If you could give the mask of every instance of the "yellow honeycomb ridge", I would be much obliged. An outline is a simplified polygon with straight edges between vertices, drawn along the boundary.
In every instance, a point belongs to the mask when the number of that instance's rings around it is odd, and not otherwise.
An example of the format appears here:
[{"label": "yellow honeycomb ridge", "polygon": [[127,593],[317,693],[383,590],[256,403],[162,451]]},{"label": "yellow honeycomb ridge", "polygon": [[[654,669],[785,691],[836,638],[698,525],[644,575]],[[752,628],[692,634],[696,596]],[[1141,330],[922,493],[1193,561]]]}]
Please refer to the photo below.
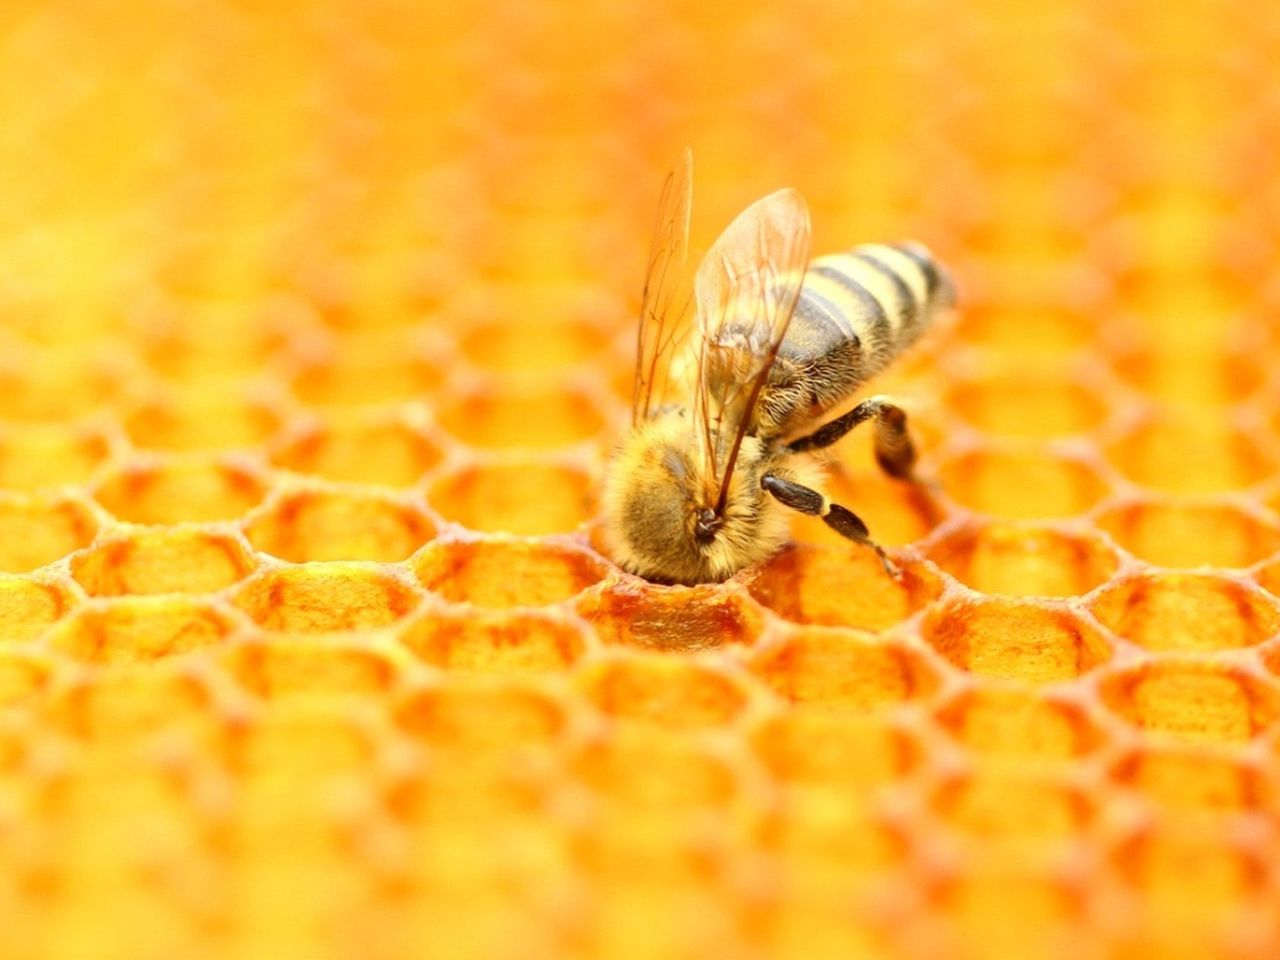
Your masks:
[{"label": "yellow honeycomb ridge", "polygon": [[[18,0],[0,20],[0,855],[0,953],[7,959],[307,958],[1089,960],[1269,960],[1280,954],[1280,285],[1277,84],[1280,13],[1236,0],[861,5],[811,0],[790,7],[652,2],[415,5],[393,0],[282,5],[144,0],[128,8]],[[886,478],[857,434],[835,449],[827,487],[893,552],[901,578],[812,518],[796,517],[785,549],[723,585],[660,587],[619,571],[603,549],[598,494],[611,444],[629,423],[637,292],[662,175],[686,143],[696,155],[695,248],[758,196],[790,184],[809,200],[818,254],[869,241],[919,238],[949,266],[962,293],[959,315],[869,388],[901,398],[922,451],[920,487]]]}]

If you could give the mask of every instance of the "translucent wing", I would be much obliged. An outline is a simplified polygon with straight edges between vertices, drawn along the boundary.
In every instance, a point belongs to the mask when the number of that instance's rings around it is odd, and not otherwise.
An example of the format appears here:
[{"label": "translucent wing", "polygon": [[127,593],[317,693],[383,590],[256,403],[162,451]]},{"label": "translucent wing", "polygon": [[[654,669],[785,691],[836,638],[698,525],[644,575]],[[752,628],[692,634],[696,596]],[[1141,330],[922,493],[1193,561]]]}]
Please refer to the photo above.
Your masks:
[{"label": "translucent wing", "polygon": [[799,295],[808,262],[811,230],[807,206],[798,191],[787,189],[773,193],[747,208],[720,236],[700,264],[695,283],[700,340],[698,344],[698,386],[695,396],[695,420],[701,432],[708,473],[719,486],[716,512],[723,510],[741,442],[754,425],[756,405],[784,338]]},{"label": "translucent wing", "polygon": [[690,331],[690,299],[686,271],[691,201],[691,152],[687,147],[664,183],[648,258],[638,333],[632,417],[634,424],[645,419],[668,398],[672,360]]}]

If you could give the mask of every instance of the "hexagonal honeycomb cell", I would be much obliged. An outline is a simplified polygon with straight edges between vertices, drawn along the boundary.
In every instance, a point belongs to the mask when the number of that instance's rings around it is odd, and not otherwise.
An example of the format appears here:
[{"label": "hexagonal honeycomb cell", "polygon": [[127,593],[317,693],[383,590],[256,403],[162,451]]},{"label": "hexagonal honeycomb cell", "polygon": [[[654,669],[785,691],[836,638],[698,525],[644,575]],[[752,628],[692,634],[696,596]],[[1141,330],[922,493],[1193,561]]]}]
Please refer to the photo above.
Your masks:
[{"label": "hexagonal honeycomb cell", "polygon": [[[1280,950],[1280,229],[1276,165],[1280,11],[1244,0],[895,4],[460,3],[330,0],[318,5],[139,0],[131,5],[8,3],[0,35],[0,909],[4,960],[300,957],[735,960],[1275,960]],[[868,424],[821,453],[822,492],[861,517],[895,569],[812,516],[792,516],[789,542],[765,562],[716,585],[661,586],[619,570],[602,539],[601,484],[614,444],[629,430],[646,275],[665,334],[698,338],[718,304],[676,280],[681,222],[659,216],[663,177],[688,143],[696,154],[687,274],[731,219],[769,191],[797,187],[810,209],[812,257],[914,236],[947,268],[958,297],[911,350],[845,400],[888,394],[909,412],[919,483],[885,475]],[[680,407],[697,383],[678,375],[656,404]],[[895,254],[909,296],[929,282]],[[901,298],[864,263],[871,296]],[[855,322],[863,349],[885,336]]]}]

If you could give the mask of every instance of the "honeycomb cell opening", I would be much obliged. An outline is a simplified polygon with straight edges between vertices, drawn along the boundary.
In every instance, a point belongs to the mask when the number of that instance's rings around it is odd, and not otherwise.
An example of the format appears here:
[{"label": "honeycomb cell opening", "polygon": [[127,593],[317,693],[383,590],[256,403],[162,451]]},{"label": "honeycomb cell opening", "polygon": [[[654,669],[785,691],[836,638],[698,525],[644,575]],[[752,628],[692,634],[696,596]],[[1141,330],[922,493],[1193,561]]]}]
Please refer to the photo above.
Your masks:
[{"label": "honeycomb cell opening", "polygon": [[441,516],[476,532],[534,536],[571,532],[595,515],[595,484],[587,471],[578,465],[532,460],[474,463],[442,471],[429,487],[428,500]]},{"label": "honeycomb cell opening", "polygon": [[47,634],[47,642],[55,649],[75,659],[88,663],[106,665],[143,664],[212,647],[224,642],[238,629],[235,621],[216,604],[179,597],[122,597],[79,608]]},{"label": "honeycomb cell opening", "polygon": [[404,560],[437,534],[436,525],[424,510],[409,502],[371,490],[350,491],[315,489],[290,491],[273,500],[246,525],[246,535],[256,549],[290,562],[300,563],[335,560],[389,562]]},{"label": "honeycomb cell opening", "polygon": [[406,341],[398,331],[389,338],[374,336],[367,329],[357,338],[344,338],[341,346],[330,355],[311,361],[296,374],[292,382],[293,394],[306,406],[322,409],[390,405],[419,400],[438,391],[444,379],[442,370],[428,353],[441,351]]},{"label": "honeycomb cell opening", "polygon": [[1109,771],[1112,780],[1139,793],[1153,803],[1169,811],[1186,812],[1243,813],[1269,806],[1269,792],[1260,771],[1251,764],[1219,751],[1191,745],[1155,744],[1132,749],[1115,761]]},{"label": "honeycomb cell opening", "polygon": [[423,586],[448,601],[495,609],[547,606],[567,601],[605,578],[608,570],[600,559],[580,548],[558,543],[492,539],[431,543],[415,560],[415,571]]},{"label": "honeycomb cell opening", "polygon": [[921,744],[904,730],[880,716],[862,715],[855,711],[830,712],[806,710],[785,713],[771,717],[761,724],[751,737],[754,750],[774,778],[786,786],[835,787],[841,805],[850,809],[857,808],[859,799],[871,799],[871,790],[905,778],[926,760]]},{"label": "honeycomb cell opening", "polygon": [[451,671],[504,672],[553,672],[565,670],[581,656],[589,644],[589,635],[581,624],[563,615],[545,614],[537,611],[505,612],[442,610],[431,609],[399,631],[399,641],[424,662]]},{"label": "honeycomb cell opening", "polygon": [[940,686],[941,678],[929,662],[917,652],[899,642],[887,641],[841,629],[810,628],[789,632],[781,642],[761,651],[752,658],[750,668],[777,694],[792,704],[863,713],[882,706],[930,698]]},{"label": "honeycomb cell opening", "polygon": [[1135,483],[1159,491],[1175,494],[1214,494],[1251,488],[1274,474],[1276,463],[1255,437],[1221,420],[1188,415],[1180,417],[1150,417],[1134,424],[1107,447],[1107,457],[1118,470]]},{"label": "honeycomb cell opening", "polygon": [[932,809],[942,821],[962,835],[982,843],[1028,843],[1036,845],[1078,838],[1091,822],[1095,812],[1086,793],[1057,778],[1003,768],[987,768],[951,778],[940,785],[931,798]]},{"label": "honeycomb cell opening", "polygon": [[94,499],[119,520],[146,525],[169,525],[187,522],[213,522],[239,519],[260,503],[267,492],[267,479],[248,462],[232,459],[174,458],[127,464],[109,473],[96,488]]},{"label": "honeycomb cell opening", "polygon": [[653,810],[672,814],[698,808],[722,811],[739,790],[738,775],[725,759],[697,740],[681,733],[650,726],[630,726],[616,731],[611,737],[589,743],[581,750],[574,765],[577,776],[595,793],[608,803],[639,811]]},{"label": "honeycomb cell opening", "polygon": [[1071,680],[1096,668],[1111,658],[1111,646],[1101,634],[1068,609],[1029,601],[994,599],[960,598],[940,606],[925,619],[923,636],[943,656],[958,667],[979,676],[1031,683],[1051,683]]},{"label": "honeycomb cell opening", "polygon": [[979,689],[966,690],[938,710],[937,717],[942,730],[972,753],[985,759],[1004,759],[1021,764],[1030,761],[1065,761],[1088,754],[1104,744],[1107,738],[1078,704],[1045,696],[1036,689]]},{"label": "honeycomb cell opening", "polygon": [[1164,660],[1117,671],[1104,677],[1100,687],[1102,701],[1112,712],[1133,726],[1151,733],[1189,741],[1218,742],[1245,742],[1262,733],[1280,716],[1280,690],[1237,666],[1197,661]]},{"label": "honeycomb cell opening", "polygon": [[1121,547],[1148,563],[1169,568],[1191,568],[1205,566],[1224,568],[1248,567],[1280,551],[1280,529],[1272,522],[1232,504],[1205,502],[1180,502],[1145,499],[1116,506],[1103,512],[1096,521]]},{"label": "honeycomb cell opening", "polygon": [[287,437],[271,451],[271,460],[278,467],[301,474],[309,474],[340,482],[364,483],[406,488],[415,484],[442,459],[442,450],[425,428],[397,417],[366,416],[337,419],[308,427]]},{"label": "honeycomb cell opening", "polygon": [[581,389],[572,387],[502,385],[490,383],[444,402],[439,411],[439,424],[454,437],[466,444],[483,449],[557,448],[589,440],[599,435],[606,424],[599,397]]},{"label": "honeycomb cell opening", "polygon": [[1152,572],[1126,578],[1105,588],[1090,604],[1095,617],[1117,635],[1150,651],[1210,652],[1255,646],[1280,632],[1280,605],[1248,583],[1211,575]]},{"label": "honeycomb cell opening", "polygon": [[601,642],[606,645],[644,648],[650,650],[685,653],[728,646],[753,644],[763,629],[762,617],[740,596],[717,586],[659,586],[629,576],[620,580],[606,589],[584,596],[577,606],[580,614],[591,623]]},{"label": "honeycomb cell opening", "polygon": [[215,592],[237,583],[251,573],[257,563],[255,557],[238,538],[217,531],[187,528],[135,531],[98,542],[71,558],[70,574],[90,596],[107,597],[142,594]]},{"label": "honeycomb cell opening", "polygon": [[785,550],[744,578],[748,590],[756,600],[787,620],[803,624],[850,627],[871,631],[884,630],[911,617],[941,594],[942,585],[926,567],[900,563],[900,578],[890,576],[873,550],[858,547],[828,548],[799,545]]},{"label": "honeycomb cell opening", "polygon": [[1108,483],[1095,467],[1082,458],[1046,451],[1002,449],[974,449],[951,457],[938,466],[939,481],[946,494],[960,504],[976,512],[1008,520],[1039,520],[1072,518],[1090,509],[1109,493]]},{"label": "honeycomb cell opening", "polygon": [[36,579],[26,576],[0,574],[0,644],[17,644],[34,640],[71,610],[77,602],[75,595],[59,582]]},{"label": "honeycomb cell opening", "polygon": [[234,602],[262,627],[275,632],[308,634],[360,630],[386,626],[410,614],[421,602],[422,596],[411,584],[390,572],[359,563],[329,562],[264,571],[244,584],[236,593]]},{"label": "honeycomb cell opening", "polygon": [[1012,439],[1047,439],[1083,434],[1099,426],[1106,419],[1108,408],[1102,397],[1076,379],[1021,373],[1003,372],[957,382],[951,387],[944,401],[946,407],[987,435]]},{"label": "honeycomb cell opening", "polygon": [[412,737],[452,757],[474,761],[490,753],[504,754],[532,745],[547,745],[562,739],[568,729],[569,719],[560,700],[537,688],[505,683],[452,683],[417,691],[396,709],[397,722]]},{"label": "honeycomb cell opening", "polygon": [[[30,651],[11,650],[0,647],[0,709],[33,706],[46,695],[54,674],[54,667],[44,658]],[[4,734],[0,732],[0,774],[6,773]]]},{"label": "honeycomb cell opening", "polygon": [[148,400],[136,407],[124,419],[124,429],[135,446],[142,449],[167,452],[193,452],[257,448],[271,438],[282,427],[283,417],[276,405],[264,399],[247,396],[228,396],[222,391],[193,391]]},{"label": "honeycomb cell opening", "polygon": [[629,653],[626,657],[613,658],[584,667],[576,678],[577,686],[602,714],[616,719],[655,724],[679,730],[688,730],[727,726],[743,713],[749,701],[748,693],[720,670],[690,659]]},{"label": "honeycomb cell opening", "polygon": [[218,710],[208,686],[201,677],[185,668],[190,661],[168,661],[130,666],[115,664],[108,670],[69,686],[50,699],[46,714],[55,726],[74,736],[106,744],[128,742],[181,727],[196,727],[218,721]]},{"label": "honeycomb cell opening", "polygon": [[0,489],[28,493],[71,484],[81,484],[89,480],[97,469],[113,455],[114,436],[103,427],[49,424],[45,425],[7,425],[0,428]]},{"label": "honeycomb cell opening", "polygon": [[397,683],[397,668],[383,653],[364,647],[316,640],[300,641],[277,638],[268,643],[246,642],[232,647],[222,659],[230,673],[245,689],[265,700],[302,696],[335,696],[374,697],[387,695]]},{"label": "honeycomb cell opening", "polygon": [[98,530],[98,521],[88,506],[76,499],[56,497],[43,497],[18,494],[0,494],[0,573],[27,573],[58,560],[90,543]]},{"label": "honeycomb cell opening", "polygon": [[555,372],[587,363],[607,348],[608,338],[598,326],[583,321],[547,319],[536,323],[513,323],[499,321],[477,324],[465,332],[461,339],[461,348],[465,356],[479,368],[499,373],[518,374]]},{"label": "honeycomb cell opening", "polygon": [[932,545],[927,554],[941,568],[967,585],[983,593],[1025,597],[1034,596],[1067,597],[1088,593],[1111,578],[1119,567],[1119,558],[1100,538],[1088,534],[1028,524],[988,523],[967,525]]}]

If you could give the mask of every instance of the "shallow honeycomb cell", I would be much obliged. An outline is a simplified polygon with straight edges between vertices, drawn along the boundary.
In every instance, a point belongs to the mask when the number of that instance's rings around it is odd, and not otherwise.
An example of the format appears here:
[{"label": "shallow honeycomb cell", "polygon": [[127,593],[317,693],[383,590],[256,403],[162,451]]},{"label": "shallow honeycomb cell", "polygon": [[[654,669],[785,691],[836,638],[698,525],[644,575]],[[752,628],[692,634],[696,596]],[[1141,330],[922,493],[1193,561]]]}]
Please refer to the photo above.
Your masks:
[{"label": "shallow honeycomb cell", "polygon": [[1006,523],[987,523],[967,526],[931,546],[927,555],[940,567],[965,584],[985,593],[1013,596],[1073,596],[1086,593],[1108,580],[1117,570],[1119,562],[1114,552],[1099,537],[1046,527]]},{"label": "shallow honeycomb cell", "polygon": [[1163,661],[1120,670],[1104,677],[1101,687],[1102,702],[1116,715],[1139,729],[1191,741],[1245,742],[1267,729],[1280,713],[1280,694],[1273,686],[1237,667],[1194,661]]},{"label": "shallow honeycomb cell", "polygon": [[1142,500],[1107,509],[1097,519],[1098,526],[1109,533],[1120,546],[1149,563],[1170,568],[1191,568],[1201,566],[1234,568],[1250,566],[1280,550],[1280,530],[1271,522],[1232,504],[1204,502],[1183,503]]},{"label": "shallow honeycomb cell", "polygon": [[555,743],[563,737],[568,722],[562,703],[541,690],[518,685],[478,685],[452,684],[418,691],[401,704],[397,712],[398,724],[411,735],[438,750],[472,760],[491,752],[505,753],[522,745]]},{"label": "shallow honeycomb cell", "polygon": [[264,498],[267,487],[266,480],[255,468],[236,460],[175,459],[123,466],[108,474],[94,492],[96,500],[117,518],[125,522],[160,525],[187,522],[211,522],[236,519],[244,515]]},{"label": "shallow honeycomb cell", "polygon": [[617,729],[609,738],[589,743],[576,758],[575,772],[591,790],[607,802],[641,810],[648,808],[672,812],[695,807],[723,808],[739,789],[736,774],[724,759],[695,740],[661,727],[636,725]]},{"label": "shallow honeycomb cell", "polygon": [[491,385],[483,389],[476,389],[442,405],[438,412],[440,425],[457,439],[469,445],[485,449],[518,448],[552,449],[587,440],[598,435],[606,423],[599,398],[582,390],[571,388],[497,386]]},{"label": "shallow honeycomb cell", "polygon": [[286,493],[273,500],[246,524],[245,533],[253,546],[263,552],[294,563],[337,560],[359,560],[391,562],[405,559],[437,534],[435,525],[422,509],[409,502],[371,491],[349,491],[308,489]]},{"label": "shallow honeycomb cell", "polygon": [[79,500],[65,498],[18,495],[0,495],[0,572],[25,573],[58,560],[88,544],[94,537],[98,524],[92,512]]},{"label": "shallow honeycomb cell", "polygon": [[608,340],[599,328],[586,322],[564,321],[545,321],[513,324],[505,322],[483,323],[472,327],[461,337],[461,348],[465,356],[480,368],[502,373],[523,373],[560,370],[587,362],[604,350]]},{"label": "shallow honeycomb cell", "polygon": [[810,628],[791,632],[780,644],[760,651],[752,660],[751,669],[780,696],[792,703],[837,710],[863,712],[881,706],[930,697],[938,687],[940,679],[934,669],[918,653],[895,641],[885,641],[839,629]]},{"label": "shallow honeycomb cell", "polygon": [[24,576],[0,574],[0,644],[21,643],[35,639],[51,625],[63,617],[77,602],[74,594],[60,583],[43,581]]},{"label": "shallow honeycomb cell", "polygon": [[986,449],[970,451],[942,462],[938,470],[939,481],[946,494],[964,506],[981,513],[1008,520],[1029,520],[1070,518],[1086,511],[1105,497],[1109,491],[1107,483],[1095,467],[1085,460],[1046,452]]},{"label": "shallow honeycomb cell", "polygon": [[357,563],[329,562],[265,571],[247,582],[237,591],[234,602],[265,629],[285,633],[320,633],[366,629],[388,625],[411,613],[420,603],[421,597],[411,584],[390,573]]},{"label": "shallow honeycomb cell", "polygon": [[[0,710],[30,703],[35,697],[43,695],[54,671],[52,665],[44,658],[29,652],[21,652],[0,648]],[[0,746],[0,770],[3,769],[4,750]]]},{"label": "shallow honeycomb cell", "polygon": [[1123,579],[1107,587],[1090,603],[1093,614],[1114,633],[1145,648],[1158,651],[1213,651],[1255,646],[1280,632],[1280,607],[1268,595],[1247,584],[1213,575],[1149,573]]},{"label": "shallow honeycomb cell", "polygon": [[367,332],[362,339],[351,338],[344,341],[332,355],[308,364],[292,379],[294,395],[305,405],[322,408],[391,404],[422,399],[439,389],[443,373],[429,356],[427,346],[385,341]]},{"label": "shallow honeycomb cell", "polygon": [[31,492],[45,488],[84,483],[112,455],[112,439],[104,429],[89,427],[69,427],[60,425],[7,426],[0,430],[0,489]]},{"label": "shallow honeycomb cell", "polygon": [[584,667],[575,680],[587,699],[608,717],[656,724],[677,729],[694,729],[729,725],[747,707],[748,695],[739,685],[715,668],[682,659],[654,655],[632,654],[623,658],[606,660]]},{"label": "shallow honeycomb cell", "polygon": [[432,483],[428,492],[428,500],[441,516],[474,531],[531,536],[570,532],[595,515],[595,494],[590,476],[580,467],[569,464],[530,460],[498,463],[475,463],[444,470]]},{"label": "shallow honeycomb cell", "polygon": [[1102,423],[1108,412],[1106,403],[1098,393],[1067,377],[1038,376],[1028,373],[995,375],[954,383],[944,400],[945,407],[987,435],[1017,439],[1044,439],[1086,433]]},{"label": "shallow honeycomb cell", "polygon": [[266,400],[232,396],[210,390],[166,396],[139,404],[123,421],[124,429],[136,447],[149,450],[181,452],[249,448],[256,448],[273,436],[283,423],[277,407]]},{"label": "shallow honeycomb cell", "polygon": [[971,689],[963,692],[941,707],[936,714],[941,729],[974,754],[987,759],[1004,759],[1021,764],[1030,761],[1066,761],[1089,753],[1106,742],[1105,735],[1078,704],[1049,698],[1034,690],[1020,689]]},{"label": "shallow honeycomb cell", "polygon": [[794,711],[770,717],[753,732],[752,740],[755,751],[772,775],[782,784],[838,787],[842,790],[842,801],[851,805],[853,800],[870,788],[890,784],[907,775],[923,761],[923,749],[909,734],[878,717],[862,715],[855,711]]},{"label": "shallow honeycomb cell", "polygon": [[367,483],[398,487],[413,486],[441,459],[441,450],[423,427],[398,418],[369,417],[337,420],[307,428],[283,440],[271,453],[271,460],[276,466],[302,474],[310,474],[336,481]]},{"label": "shallow honeycomb cell", "polygon": [[968,868],[963,874],[948,876],[933,894],[931,904],[954,926],[950,928],[962,943],[982,945],[961,956],[974,957],[1083,957],[1102,956],[1099,944],[1089,935],[1087,897],[1078,883],[1030,868],[1003,867],[999,863]]},{"label": "shallow honeycomb cell", "polygon": [[297,775],[304,774],[315,787],[323,787],[324,778],[342,775],[366,773],[375,762],[379,746],[367,726],[355,722],[345,705],[316,700],[294,699],[273,703],[270,709],[257,714],[249,722],[233,729],[229,745],[229,757],[236,773],[259,780],[269,791],[274,782],[281,782],[286,789],[295,787]]},{"label": "shallow honeycomb cell", "polygon": [[761,617],[742,597],[712,586],[657,586],[636,578],[628,578],[604,590],[586,595],[577,604],[579,613],[590,622],[603,644],[638,647],[660,651],[687,652],[729,645],[748,645],[754,642],[762,630]]},{"label": "shallow honeycomb cell", "polygon": [[[898,481],[886,476],[878,469],[853,471],[842,469],[832,472],[823,489],[831,500],[848,508],[864,520],[876,541],[885,546],[900,546],[912,543],[924,537],[943,519],[944,512],[923,486]],[[848,548],[848,541],[830,528],[819,518],[797,514],[792,522],[792,534],[798,542]]]},{"label": "shallow honeycomb cell", "polygon": [[1149,396],[1177,404],[1234,404],[1243,402],[1258,391],[1265,381],[1266,373],[1256,357],[1243,352],[1218,353],[1215,349],[1128,349],[1113,359],[1113,367],[1123,379]]},{"label": "shallow honeycomb cell", "polygon": [[1115,782],[1135,790],[1159,806],[1175,811],[1206,811],[1226,813],[1245,812],[1263,807],[1273,808],[1260,772],[1252,766],[1234,757],[1189,746],[1168,744],[1134,748],[1112,764],[1110,775]]},{"label": "shallow honeycomb cell", "polygon": [[957,599],[934,610],[925,621],[924,636],[935,649],[955,665],[978,676],[1038,683],[1049,683],[1070,680],[1097,667],[1109,659],[1112,651],[1106,639],[1070,610],[1029,601],[994,599]]},{"label": "shallow honeycomb cell", "polygon": [[496,609],[552,605],[568,600],[604,578],[606,570],[602,562],[582,549],[548,543],[496,540],[476,540],[432,543],[415,560],[415,572],[424,586],[449,601]]},{"label": "shallow honeycomb cell", "polygon": [[925,567],[903,566],[898,580],[887,572],[874,552],[864,548],[836,548],[797,546],[782,552],[748,577],[747,586],[753,597],[780,616],[797,623],[853,627],[872,631],[885,629],[907,619],[934,599],[941,592],[941,586]]},{"label": "shallow honeycomb cell", "polygon": [[210,603],[175,597],[125,597],[79,608],[50,632],[47,639],[52,647],[78,660],[99,664],[141,664],[214,646],[226,640],[237,629],[233,620],[219,607]]},{"label": "shallow honeycomb cell", "polygon": [[431,610],[400,631],[399,640],[425,663],[451,670],[512,672],[564,670],[581,656],[587,644],[586,632],[581,625],[561,616],[532,611],[522,613],[508,612]]},{"label": "shallow honeycomb cell", "polygon": [[217,719],[217,708],[207,685],[197,675],[159,663],[130,668],[116,665],[111,671],[95,676],[92,681],[75,684],[62,691],[46,705],[47,716],[59,728],[74,736],[105,743],[141,737],[181,726],[203,725]]},{"label": "shallow honeycomb cell", "polygon": [[1223,423],[1192,418],[1170,418],[1145,420],[1134,425],[1108,447],[1108,459],[1130,480],[1152,489],[1175,494],[1211,494],[1251,487],[1273,475],[1275,460],[1250,435]]},{"label": "shallow honeycomb cell", "polygon": [[1094,812],[1086,794],[1056,779],[1017,772],[1004,768],[987,768],[978,772],[951,778],[938,787],[931,798],[931,806],[943,822],[969,838],[984,843],[1040,843],[1071,838],[1087,828]]},{"label": "shallow honeycomb cell", "polygon": [[201,593],[218,591],[241,580],[253,570],[256,562],[252,554],[238,538],[213,530],[177,528],[136,531],[101,540],[72,558],[70,568],[73,577],[90,596],[108,597],[132,594]]},{"label": "shallow honeycomb cell", "polygon": [[385,695],[396,683],[396,668],[385,655],[367,648],[316,641],[299,642],[276,639],[268,643],[244,643],[231,648],[222,660],[233,677],[244,687],[259,697],[270,699],[291,696],[321,696],[344,695],[363,697]]}]

